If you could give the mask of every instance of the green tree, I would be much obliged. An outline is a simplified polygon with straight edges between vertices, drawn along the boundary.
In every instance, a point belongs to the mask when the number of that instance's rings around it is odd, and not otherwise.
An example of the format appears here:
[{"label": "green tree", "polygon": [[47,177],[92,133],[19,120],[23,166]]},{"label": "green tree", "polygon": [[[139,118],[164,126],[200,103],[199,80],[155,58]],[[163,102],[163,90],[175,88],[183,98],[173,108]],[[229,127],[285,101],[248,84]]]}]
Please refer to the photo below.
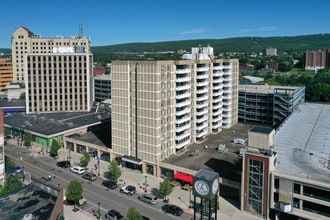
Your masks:
[{"label": "green tree", "polygon": [[166,177],[161,183],[160,181],[159,192],[166,197],[165,198],[165,200],[167,196],[171,194],[173,190],[173,186],[171,184],[170,179]]},{"label": "green tree", "polygon": [[75,206],[77,202],[82,198],[83,192],[83,187],[81,182],[76,179],[77,180],[72,180],[69,184],[67,188],[66,194],[66,198],[67,200],[73,202]]},{"label": "green tree", "polygon": [[109,175],[109,176],[114,178],[117,179],[122,175],[122,171],[116,160],[112,160],[109,165],[108,167]]},{"label": "green tree", "polygon": [[131,207],[128,209],[127,216],[127,220],[143,220],[143,218],[141,214],[139,213],[140,212],[133,207]]},{"label": "green tree", "polygon": [[14,191],[19,189],[23,187],[23,183],[21,181],[21,175],[16,175],[14,176],[9,176],[6,180],[3,187],[2,188],[0,194],[3,195]]},{"label": "green tree", "polygon": [[91,159],[91,157],[89,153],[85,151],[84,150],[83,155],[80,159],[80,162],[81,166],[87,167]]},{"label": "green tree", "polygon": [[5,156],[5,168],[8,169],[9,168],[10,169],[14,169],[16,165],[14,161],[12,160],[13,159],[7,156]]},{"label": "green tree", "polygon": [[23,138],[25,147],[26,146],[30,146],[32,141],[32,137],[31,133],[25,132]]},{"label": "green tree", "polygon": [[24,100],[25,100],[25,93],[23,93],[21,94],[19,99]]},{"label": "green tree", "polygon": [[4,135],[7,136],[11,135],[11,129],[7,127],[4,127]]},{"label": "green tree", "polygon": [[50,150],[50,156],[54,157],[58,155],[58,151],[61,147],[61,146],[57,140],[55,138],[54,140],[53,138],[52,143]]}]

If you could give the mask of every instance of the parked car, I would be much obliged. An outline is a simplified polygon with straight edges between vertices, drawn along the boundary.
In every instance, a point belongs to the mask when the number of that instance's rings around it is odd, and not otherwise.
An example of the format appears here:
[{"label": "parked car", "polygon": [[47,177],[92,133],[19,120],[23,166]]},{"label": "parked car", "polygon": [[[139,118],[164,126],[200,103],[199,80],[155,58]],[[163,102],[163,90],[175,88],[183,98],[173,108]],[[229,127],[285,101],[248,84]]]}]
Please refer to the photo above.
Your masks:
[{"label": "parked car", "polygon": [[116,189],[118,186],[116,182],[114,181],[108,180],[104,180],[102,183],[102,185],[108,188],[112,189]]},{"label": "parked car", "polygon": [[162,210],[166,213],[168,213],[172,214],[176,216],[181,216],[183,214],[183,210],[179,207],[175,205],[165,204],[166,205],[162,206]]},{"label": "parked car", "polygon": [[96,178],[96,174],[92,173],[84,173],[82,176],[82,178],[90,181],[94,181],[98,178]]},{"label": "parked car", "polygon": [[130,196],[134,195],[136,192],[136,187],[131,185],[127,185],[129,186],[125,186],[120,189],[120,193],[124,193]]},{"label": "parked car", "polygon": [[17,174],[22,173],[23,173],[23,168],[19,166],[17,166],[16,165],[15,170]]},{"label": "parked car", "polygon": [[113,209],[109,210],[105,215],[105,219],[112,220],[121,220],[125,218],[117,211]]},{"label": "parked car", "polygon": [[147,203],[151,205],[152,205],[156,204],[157,198],[158,197],[153,195],[147,194],[143,194],[145,195],[139,195],[138,198],[139,200]]},{"label": "parked car", "polygon": [[81,175],[81,174],[85,173],[85,168],[78,166],[74,166],[76,167],[71,167],[71,172]]},{"label": "parked car", "polygon": [[61,161],[57,162],[57,166],[64,168],[68,168],[71,167],[71,164],[69,160],[63,160],[65,161]]}]

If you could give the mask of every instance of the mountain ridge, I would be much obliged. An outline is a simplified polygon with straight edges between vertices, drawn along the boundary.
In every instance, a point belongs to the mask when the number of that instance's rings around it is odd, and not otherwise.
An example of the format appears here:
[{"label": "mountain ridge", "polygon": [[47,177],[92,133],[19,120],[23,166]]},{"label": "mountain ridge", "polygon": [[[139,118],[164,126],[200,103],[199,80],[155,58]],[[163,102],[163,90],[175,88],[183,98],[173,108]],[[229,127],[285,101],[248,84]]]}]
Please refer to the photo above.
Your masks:
[{"label": "mountain ridge", "polygon": [[176,52],[179,50],[183,50],[190,51],[192,47],[203,46],[209,45],[213,47],[215,53],[227,52],[256,53],[262,52],[263,49],[268,48],[276,48],[279,53],[287,52],[288,53],[295,53],[293,52],[302,53],[308,51],[322,50],[330,48],[330,34],[315,34],[311,35],[289,36],[259,37],[243,37],[220,39],[204,39],[188,40],[172,41],[150,42],[142,42],[118,44],[102,46],[92,46],[91,49],[93,53],[131,53],[154,52],[162,52],[171,51]]}]

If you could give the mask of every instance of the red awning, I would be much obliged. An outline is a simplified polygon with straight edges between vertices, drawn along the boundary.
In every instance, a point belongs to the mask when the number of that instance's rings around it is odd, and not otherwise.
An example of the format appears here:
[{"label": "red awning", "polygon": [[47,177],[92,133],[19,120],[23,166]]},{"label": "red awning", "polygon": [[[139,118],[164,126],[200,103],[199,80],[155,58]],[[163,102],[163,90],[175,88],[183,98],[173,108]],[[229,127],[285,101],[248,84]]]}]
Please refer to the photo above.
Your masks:
[{"label": "red awning", "polygon": [[193,183],[193,177],[190,175],[185,173],[177,172],[176,174],[175,172],[174,178],[180,180],[187,182],[191,184]]}]

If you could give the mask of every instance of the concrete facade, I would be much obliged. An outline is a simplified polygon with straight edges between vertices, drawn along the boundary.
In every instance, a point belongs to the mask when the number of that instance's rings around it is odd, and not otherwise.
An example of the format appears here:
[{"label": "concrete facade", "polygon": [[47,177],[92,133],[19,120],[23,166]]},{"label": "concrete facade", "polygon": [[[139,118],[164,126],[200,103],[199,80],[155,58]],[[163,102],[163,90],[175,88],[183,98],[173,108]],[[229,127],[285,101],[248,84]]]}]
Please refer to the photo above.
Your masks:
[{"label": "concrete facade", "polygon": [[26,106],[26,113],[38,113],[61,112],[71,112],[90,111],[93,100],[93,91],[92,64],[93,58],[92,54],[86,53],[49,53],[45,54],[42,53],[38,54],[26,54],[25,59],[25,78]]},{"label": "concrete facade", "polygon": [[58,51],[57,48],[70,47],[75,49],[86,53],[90,53],[90,39],[83,36],[77,36],[69,38],[65,38],[61,36],[59,36],[52,38],[43,38],[39,35],[33,33],[32,31],[25,27],[21,26],[14,31],[13,36],[11,40],[12,46],[12,54],[13,74],[13,78],[14,82],[24,82],[25,71],[25,67],[26,63],[24,56],[29,53],[44,53],[48,54],[54,52],[54,49]]}]

